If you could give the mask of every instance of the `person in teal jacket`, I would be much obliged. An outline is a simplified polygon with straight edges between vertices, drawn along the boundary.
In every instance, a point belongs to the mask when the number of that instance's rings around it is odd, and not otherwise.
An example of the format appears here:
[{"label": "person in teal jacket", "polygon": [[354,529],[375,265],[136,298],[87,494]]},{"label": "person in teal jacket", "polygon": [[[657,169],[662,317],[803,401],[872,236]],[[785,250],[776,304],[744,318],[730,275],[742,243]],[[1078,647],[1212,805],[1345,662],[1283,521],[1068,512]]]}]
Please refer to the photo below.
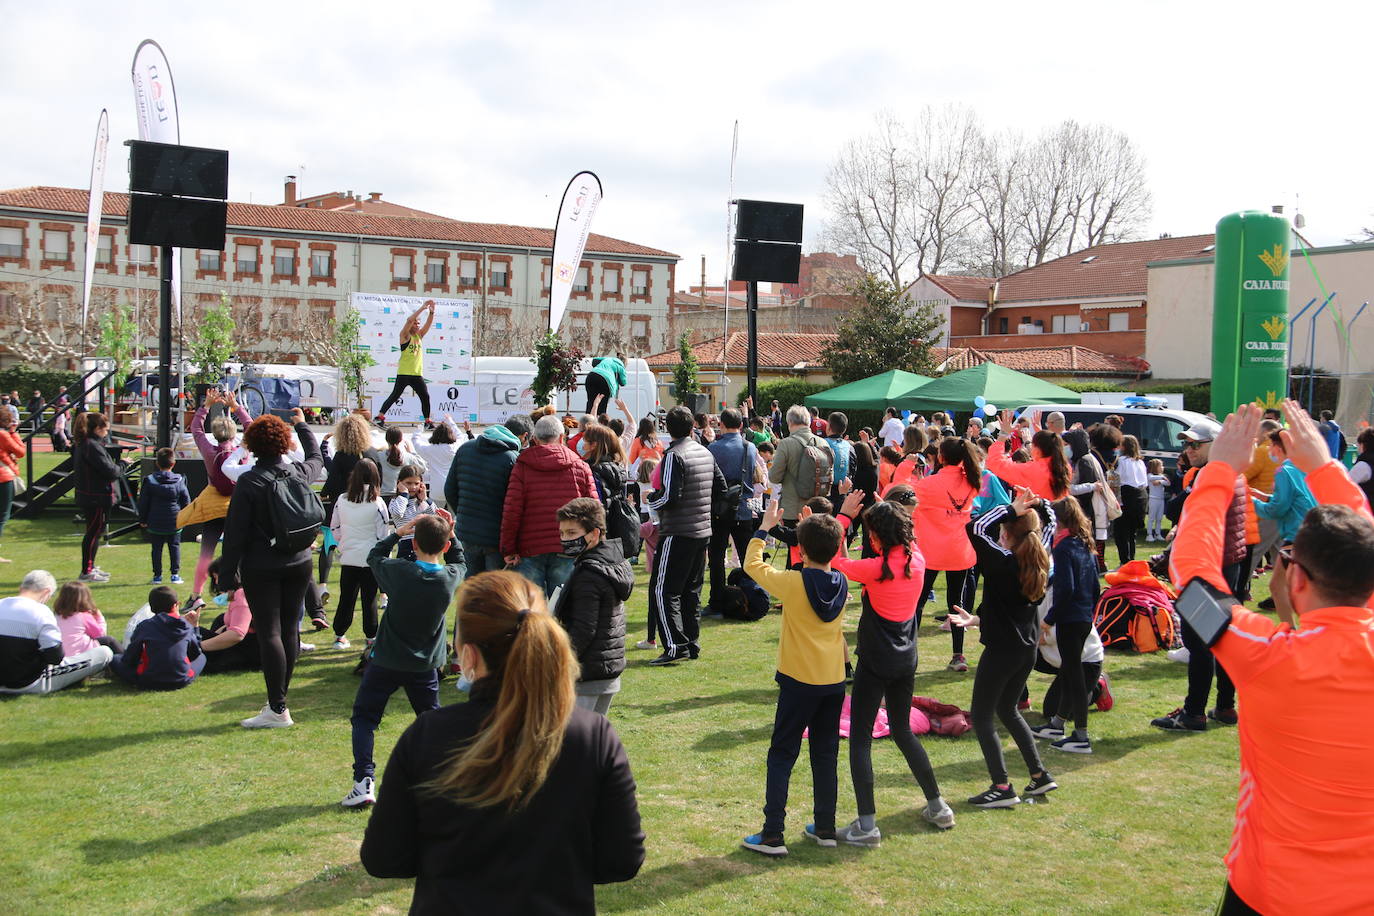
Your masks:
[{"label": "person in teal jacket", "polygon": [[598,397],[603,398],[602,405],[610,405],[618,395],[619,389],[628,384],[625,366],[621,359],[614,356],[607,356],[593,359],[591,368],[584,383],[587,398],[586,413],[595,415]]},{"label": "person in teal jacket", "polygon": [[1307,512],[1317,505],[1301,471],[1288,459],[1278,432],[1270,433],[1270,457],[1281,465],[1276,474],[1273,494],[1266,495],[1251,489],[1256,514],[1260,517],[1274,520],[1278,523],[1281,542],[1286,544],[1292,542]]}]

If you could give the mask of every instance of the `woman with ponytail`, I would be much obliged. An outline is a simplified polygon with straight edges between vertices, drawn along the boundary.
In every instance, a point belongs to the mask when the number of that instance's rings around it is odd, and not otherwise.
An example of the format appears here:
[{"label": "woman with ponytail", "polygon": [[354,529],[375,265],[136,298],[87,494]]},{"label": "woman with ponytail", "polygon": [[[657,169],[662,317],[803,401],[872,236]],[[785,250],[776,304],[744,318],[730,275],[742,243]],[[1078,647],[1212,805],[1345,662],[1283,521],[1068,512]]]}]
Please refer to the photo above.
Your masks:
[{"label": "woman with ponytail", "polygon": [[[987,457],[987,468],[1008,484],[1031,489],[1035,496],[1047,501],[1057,500],[1068,494],[1072,472],[1064,455],[1064,445],[1058,435],[1047,430],[1039,430],[1031,438],[1031,462],[1020,465],[1011,459],[1012,438],[1006,436],[990,448]],[[1013,417],[1011,411],[1002,411],[1002,429],[1012,429]]]},{"label": "woman with ponytail", "polygon": [[637,874],[644,858],[644,842],[628,758],[607,718],[576,706],[574,685],[579,669],[564,630],[548,612],[541,589],[516,572],[494,570],[467,579],[458,591],[456,641],[463,670],[473,682],[469,701],[425,713],[406,730],[392,752],[361,848],[361,862],[374,877],[416,878],[411,913],[492,912],[549,913],[595,913],[594,884],[628,881]]},{"label": "woman with ponytail", "polygon": [[[972,516],[975,501],[982,488],[982,467],[976,447],[966,440],[958,438],[944,438],[939,444],[937,456],[940,470],[912,484],[917,502],[912,515],[916,536],[926,562],[923,588],[916,607],[915,618],[919,629],[924,608],[940,571],[945,571],[946,601],[948,608],[971,603],[967,596],[968,578],[977,558],[965,530]],[[966,672],[968,667],[964,654],[964,634],[962,629],[951,627],[952,657],[946,668],[951,671]]]},{"label": "woman with ponytail", "polygon": [[883,497],[891,487],[904,484],[911,486],[926,475],[928,467],[924,454],[928,444],[926,432],[913,424],[904,428],[904,445],[901,458],[893,472],[891,480],[883,492]]},{"label": "woman with ponytail", "polygon": [[427,463],[417,454],[405,438],[401,429],[393,426],[385,429],[385,448],[369,448],[364,454],[374,460],[380,469],[383,498],[389,501],[397,494],[398,475],[404,467],[413,467],[423,476],[428,469]]},{"label": "woman with ponytail", "polygon": [[968,535],[975,549],[985,582],[983,599],[976,617],[957,607],[950,615],[951,624],[962,627],[980,625],[984,651],[977,666],[970,715],[992,780],[991,788],[969,799],[969,804],[984,808],[1010,807],[1021,801],[1010,783],[994,716],[1000,720],[1017,745],[1032,777],[1023,794],[1037,796],[1058,788],[1051,775],[1043,768],[1032,732],[1017,707],[1037,655],[1038,633],[1036,608],[1048,591],[1050,561],[1049,546],[1057,526],[1041,500],[1027,487],[1018,487],[1012,504],[994,508],[967,526]]},{"label": "woman with ponytail", "polygon": [[[908,511],[894,502],[882,501],[872,505],[862,514],[863,530],[876,556],[856,561],[837,555],[831,566],[862,586],[856,665],[853,678],[849,759],[857,806],[858,819],[836,832],[837,839],[851,845],[873,847],[880,845],[882,836],[877,826],[871,753],[872,731],[879,705],[885,702],[893,740],[927,799],[921,817],[943,830],[954,827],[954,814],[942,797],[926,751],[911,731],[909,718],[917,663],[917,627],[913,610],[919,594],[924,591],[924,561],[913,535],[912,521]],[[847,495],[839,516],[842,526],[851,531],[866,497],[863,491],[853,490]]]},{"label": "woman with ponytail", "polygon": [[72,457],[74,466],[75,502],[86,518],[86,530],[81,543],[81,572],[78,580],[85,582],[107,582],[111,577],[95,565],[96,555],[108,521],[108,513],[118,499],[117,482],[122,471],[108,452],[109,421],[102,413],[82,412],[74,420]]}]

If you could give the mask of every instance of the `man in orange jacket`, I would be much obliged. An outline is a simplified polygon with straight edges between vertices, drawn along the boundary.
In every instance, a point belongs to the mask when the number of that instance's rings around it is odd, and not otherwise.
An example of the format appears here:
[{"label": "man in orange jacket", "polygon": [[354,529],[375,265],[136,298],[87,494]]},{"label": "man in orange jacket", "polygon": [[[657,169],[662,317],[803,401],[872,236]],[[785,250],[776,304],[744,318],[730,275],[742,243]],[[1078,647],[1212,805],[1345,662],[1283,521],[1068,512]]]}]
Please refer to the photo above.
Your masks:
[{"label": "man in orange jacket", "polygon": [[[1304,472],[1318,503],[1306,516],[1289,553],[1284,553],[1272,583],[1282,624],[1234,605],[1230,625],[1211,650],[1231,675],[1245,701],[1245,717],[1239,722],[1240,782],[1232,844],[1227,856],[1228,884],[1219,914],[1361,914],[1374,912],[1374,798],[1366,783],[1374,767],[1374,732],[1359,726],[1374,705],[1374,612],[1368,607],[1374,594],[1374,521],[1361,491],[1332,458],[1315,424],[1295,401],[1283,405],[1291,426],[1281,434],[1289,458]],[[1259,407],[1247,404],[1227,419],[1186,503],[1172,554],[1172,579],[1180,587],[1199,577],[1225,592],[1230,588],[1221,572],[1222,524],[1238,476],[1249,466],[1261,417]]]}]

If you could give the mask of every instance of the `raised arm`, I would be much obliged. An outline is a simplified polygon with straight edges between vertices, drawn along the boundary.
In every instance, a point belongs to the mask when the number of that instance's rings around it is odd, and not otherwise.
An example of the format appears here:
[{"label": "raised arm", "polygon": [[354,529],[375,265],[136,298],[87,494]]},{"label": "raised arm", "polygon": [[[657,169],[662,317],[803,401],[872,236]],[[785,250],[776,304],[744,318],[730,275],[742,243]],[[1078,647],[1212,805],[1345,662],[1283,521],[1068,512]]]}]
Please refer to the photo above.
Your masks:
[{"label": "raised arm", "polygon": [[1362,490],[1350,478],[1343,465],[1330,456],[1329,450],[1315,423],[1297,401],[1290,399],[1284,401],[1284,413],[1291,425],[1280,433],[1288,457],[1306,476],[1306,482],[1318,504],[1339,504],[1349,506],[1374,521]]},{"label": "raised arm", "polygon": [[[412,317],[420,337],[426,336],[432,326],[435,316],[435,302],[431,299],[426,302]],[[420,327],[418,319],[420,314],[426,311],[428,313],[422,328]]]}]

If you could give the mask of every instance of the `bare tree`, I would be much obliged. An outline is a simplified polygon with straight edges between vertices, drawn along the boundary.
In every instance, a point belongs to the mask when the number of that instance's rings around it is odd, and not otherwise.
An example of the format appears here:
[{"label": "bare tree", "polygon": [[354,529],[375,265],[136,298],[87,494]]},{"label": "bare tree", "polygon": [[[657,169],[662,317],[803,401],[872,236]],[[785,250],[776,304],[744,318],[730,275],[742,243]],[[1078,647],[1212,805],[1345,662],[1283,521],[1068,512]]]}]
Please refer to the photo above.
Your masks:
[{"label": "bare tree", "polygon": [[974,205],[978,218],[975,248],[965,265],[976,274],[998,278],[1025,266],[1020,257],[1020,226],[1016,212],[1017,193],[1023,179],[1027,154],[1025,142],[1020,135],[1008,133],[1000,137],[983,135],[979,150],[981,162],[977,172],[978,180],[972,190]]},{"label": "bare tree", "polygon": [[915,215],[913,170],[910,158],[908,132],[890,112],[878,114],[873,132],[847,143],[827,174],[825,199],[831,218],[824,232],[826,244],[842,254],[855,254],[864,270],[885,278],[899,289],[904,288],[903,277],[919,267],[920,253],[916,245],[912,222]]},{"label": "bare tree", "polygon": [[979,218],[975,189],[980,183],[982,130],[972,109],[949,106],[938,110],[928,107],[922,110],[912,134],[913,203],[915,210],[910,224],[917,255],[917,265],[921,273],[941,273],[945,268],[966,263],[975,248],[974,233]]},{"label": "bare tree", "polygon": [[311,306],[306,308],[304,318],[297,326],[299,330],[293,337],[296,347],[309,365],[330,366],[337,364],[338,350],[335,343],[335,317],[333,308],[326,309]]},{"label": "bare tree", "polygon": [[1016,190],[1014,201],[1015,218],[1026,253],[1025,261],[1029,265],[1039,264],[1057,254],[1072,221],[1077,179],[1076,135],[1079,129],[1075,122],[1069,121],[1041,136],[1027,151],[1026,166]]},{"label": "bare tree", "polygon": [[1150,216],[1151,198],[1146,179],[1144,161],[1128,136],[1105,125],[1094,125],[1080,130],[1077,140],[1079,179],[1074,200],[1074,213],[1066,251],[1131,238]]},{"label": "bare tree", "polygon": [[[80,303],[71,295],[24,286],[0,290],[0,312],[6,332],[4,346],[19,360],[36,366],[65,365],[66,361],[77,359],[86,351],[83,341]],[[93,301],[91,312],[95,313],[99,306]],[[95,334],[93,321],[90,333]]]}]

